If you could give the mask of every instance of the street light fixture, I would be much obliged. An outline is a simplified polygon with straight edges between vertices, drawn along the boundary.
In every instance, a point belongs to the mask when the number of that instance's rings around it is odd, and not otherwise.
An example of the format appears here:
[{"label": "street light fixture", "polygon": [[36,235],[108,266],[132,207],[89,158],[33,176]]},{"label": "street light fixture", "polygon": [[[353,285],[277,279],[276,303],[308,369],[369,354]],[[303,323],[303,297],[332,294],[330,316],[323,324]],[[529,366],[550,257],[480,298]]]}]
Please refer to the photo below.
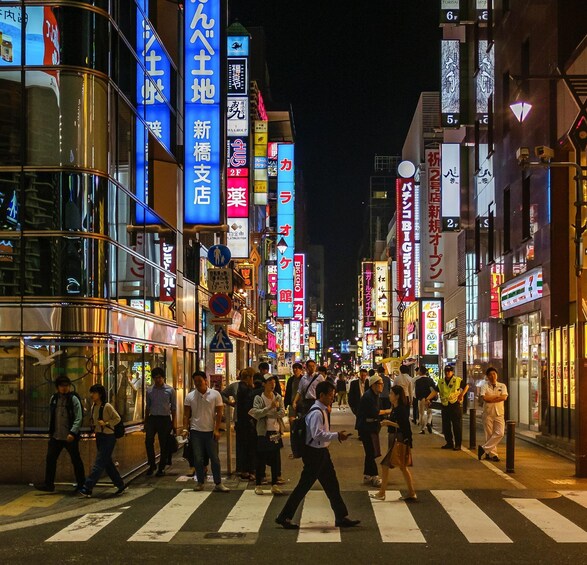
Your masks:
[{"label": "street light fixture", "polygon": [[523,101],[517,101],[511,104],[510,103],[510,108],[517,120],[521,123],[526,119],[532,108],[532,106],[530,103]]},{"label": "street light fixture", "polygon": [[283,237],[279,240],[279,241],[276,247],[277,247],[278,251],[283,255],[286,251],[288,248],[288,246]]}]

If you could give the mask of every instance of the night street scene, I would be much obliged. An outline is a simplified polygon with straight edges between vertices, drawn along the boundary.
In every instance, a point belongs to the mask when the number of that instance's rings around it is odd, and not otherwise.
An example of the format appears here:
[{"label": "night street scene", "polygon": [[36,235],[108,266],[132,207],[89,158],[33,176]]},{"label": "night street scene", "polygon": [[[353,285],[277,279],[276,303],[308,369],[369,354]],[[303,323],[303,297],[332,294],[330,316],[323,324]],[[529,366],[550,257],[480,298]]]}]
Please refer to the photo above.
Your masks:
[{"label": "night street scene", "polygon": [[99,0],[0,0],[0,563],[7,565],[193,563],[268,564],[587,564],[587,5],[584,0]]}]

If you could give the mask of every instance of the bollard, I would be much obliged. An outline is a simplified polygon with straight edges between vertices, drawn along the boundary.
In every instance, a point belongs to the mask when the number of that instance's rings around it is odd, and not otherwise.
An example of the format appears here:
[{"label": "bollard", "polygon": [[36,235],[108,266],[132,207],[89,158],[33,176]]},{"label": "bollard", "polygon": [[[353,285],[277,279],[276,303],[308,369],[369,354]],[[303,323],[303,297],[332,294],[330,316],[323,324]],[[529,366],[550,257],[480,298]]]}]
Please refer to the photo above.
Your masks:
[{"label": "bollard", "polygon": [[469,449],[475,451],[477,447],[476,438],[476,408],[470,408],[469,411]]},{"label": "bollard", "polygon": [[226,452],[227,460],[226,471],[228,476],[232,475],[232,417],[232,410],[230,407],[225,411],[226,419],[225,417],[226,439]]},{"label": "bollard", "polygon": [[516,423],[512,420],[508,420],[506,423],[506,473],[514,473],[515,446],[515,429]]}]

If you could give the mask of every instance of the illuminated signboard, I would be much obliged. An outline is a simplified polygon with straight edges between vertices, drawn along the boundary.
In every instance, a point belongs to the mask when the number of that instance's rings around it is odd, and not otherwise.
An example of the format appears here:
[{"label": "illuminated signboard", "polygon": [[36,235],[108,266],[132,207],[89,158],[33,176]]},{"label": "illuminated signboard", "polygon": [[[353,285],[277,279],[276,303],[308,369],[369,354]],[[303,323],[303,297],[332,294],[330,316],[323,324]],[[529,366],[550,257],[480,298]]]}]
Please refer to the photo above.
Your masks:
[{"label": "illuminated signboard", "polygon": [[278,292],[277,299],[278,303],[277,318],[292,318],[294,313],[294,258],[295,236],[295,183],[294,144],[278,144],[277,214],[278,284]]},{"label": "illuminated signboard", "polygon": [[488,48],[488,40],[480,40],[478,43],[478,70],[476,78],[476,108],[477,118],[481,124],[488,125],[489,101],[489,97],[494,93],[494,50],[492,46]]},{"label": "illuminated signboard", "polygon": [[221,164],[220,160],[222,131],[220,105],[221,90],[220,55],[221,25],[220,0],[193,0],[184,4],[185,16],[185,70],[184,113],[185,121],[184,218],[186,224],[197,224],[212,225],[220,223]]},{"label": "illuminated signboard", "polygon": [[488,0],[476,0],[477,18],[479,22],[488,22],[489,18],[488,4]]},{"label": "illuminated signboard", "polygon": [[460,44],[459,40],[451,40],[441,40],[441,114],[443,127],[458,127],[460,124]]},{"label": "illuminated signboard", "polygon": [[529,302],[542,298],[542,289],[543,281],[542,268],[537,268],[531,270],[520,276],[502,285],[500,289],[500,300],[502,312]]},{"label": "illuminated signboard", "polygon": [[441,24],[454,24],[459,22],[460,16],[460,0],[441,0],[441,4],[440,21]]},{"label": "illuminated signboard", "polygon": [[[304,324],[305,318],[305,254],[297,253],[294,256],[294,312],[293,319],[298,321],[302,324]],[[301,344],[303,344],[303,334],[301,337]]]},{"label": "illuminated signboard", "polygon": [[[149,201],[148,187],[149,183],[148,171],[149,133],[168,149],[170,148],[171,132],[171,112],[166,102],[171,90],[171,64],[159,40],[148,19],[148,0],[141,0],[138,5],[142,10],[137,9],[136,15],[137,35],[137,51],[140,61],[137,65],[137,81],[136,85],[137,113],[139,117],[136,121],[136,171],[135,175],[136,185],[136,196],[142,202],[148,205]],[[159,219],[141,206],[136,206],[136,219],[138,224],[146,223],[150,224],[159,223]]]},{"label": "illuminated signboard", "polygon": [[300,345],[302,338],[302,332],[301,330],[302,326],[300,322],[292,319],[289,323],[290,331],[290,335],[289,352],[296,352],[300,351]]},{"label": "illuminated signboard", "polygon": [[404,293],[403,302],[413,302],[416,297],[416,270],[415,265],[416,259],[415,223],[416,219],[415,210],[415,183],[413,178],[398,178],[396,182],[396,193],[397,201],[396,205],[397,215],[396,229],[397,233],[398,286]]},{"label": "illuminated signboard", "polygon": [[504,279],[503,270],[503,266],[497,263],[491,264],[490,281],[490,317],[494,318],[498,318],[500,313],[499,302],[499,288]]},{"label": "illuminated signboard", "polygon": [[231,251],[232,258],[248,258],[249,254],[249,218],[229,218],[228,220],[227,245]]},{"label": "illuminated signboard", "polygon": [[[227,63],[228,83],[228,87],[227,89],[228,95],[246,95],[248,92],[248,69],[247,58],[229,58]],[[229,36],[228,40],[230,44],[231,38]]]},{"label": "illuminated signboard", "polygon": [[389,274],[389,267],[387,261],[376,261],[374,264],[375,268],[374,287],[375,311],[375,317],[376,321],[389,321],[389,305],[390,301]]},{"label": "illuminated signboard", "polygon": [[249,36],[235,36],[231,35],[228,42],[227,47],[227,53],[228,57],[241,57],[243,56],[248,57],[249,53]]},{"label": "illuminated signboard", "polygon": [[425,158],[427,191],[424,191],[426,204],[424,208],[422,243],[423,250],[422,257],[422,277],[425,282],[444,282],[444,247],[441,216],[441,163],[440,148],[425,150]]},{"label": "illuminated signboard", "polygon": [[442,227],[443,231],[458,231],[460,228],[460,144],[441,144],[441,191],[442,201],[441,205],[442,221]]},{"label": "illuminated signboard", "polygon": [[420,320],[421,324],[420,341],[421,356],[432,355],[440,355],[441,333],[443,325],[442,316],[442,300],[422,299],[421,304]]},{"label": "illuminated signboard", "polygon": [[229,219],[229,224],[231,218],[248,218],[249,206],[248,178],[244,177],[227,178],[227,216]]},{"label": "illuminated signboard", "polygon": [[277,264],[267,264],[267,291],[270,299],[272,296],[273,298],[277,296]]},{"label": "illuminated signboard", "polygon": [[268,121],[259,120],[255,122],[254,147],[254,205],[267,205],[268,181],[268,161],[267,157],[268,151]]},{"label": "illuminated signboard", "polygon": [[249,136],[249,101],[248,97],[229,97],[227,104],[227,132],[229,136]]},{"label": "illuminated signboard", "polygon": [[372,326],[375,319],[373,314],[374,309],[373,292],[373,262],[362,262],[362,294],[363,316],[363,326],[367,328]]},{"label": "illuminated signboard", "polygon": [[267,151],[267,161],[268,177],[272,178],[277,177],[277,158],[278,142],[268,142]]},{"label": "illuminated signboard", "polygon": [[476,211],[477,216],[483,217],[488,215],[488,211],[495,205],[495,188],[493,166],[493,157],[488,154],[488,144],[479,144],[478,148],[479,154],[479,170],[475,176],[475,189]]},{"label": "illuminated signboard", "polygon": [[[160,293],[159,300],[165,302],[174,302],[176,295],[176,278],[167,273],[161,272],[160,275]],[[161,257],[162,267],[166,270],[175,273],[176,269],[175,246],[173,245],[162,242],[161,245]]]},{"label": "illuminated signboard", "polygon": [[248,177],[249,174],[248,137],[233,137],[227,139],[227,177]]}]

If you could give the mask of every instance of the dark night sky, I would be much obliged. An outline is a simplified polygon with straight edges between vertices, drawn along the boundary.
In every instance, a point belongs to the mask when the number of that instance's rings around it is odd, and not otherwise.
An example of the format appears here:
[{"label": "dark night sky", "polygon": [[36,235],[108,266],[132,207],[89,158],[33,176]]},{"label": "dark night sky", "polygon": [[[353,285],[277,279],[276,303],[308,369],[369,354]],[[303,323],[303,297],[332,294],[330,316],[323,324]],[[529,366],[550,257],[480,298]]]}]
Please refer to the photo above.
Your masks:
[{"label": "dark night sky", "polygon": [[297,163],[303,170],[308,196],[311,243],[326,245],[326,305],[348,297],[355,291],[357,251],[363,232],[363,206],[368,194],[369,177],[375,155],[399,154],[421,91],[438,89],[440,28],[439,30],[439,0],[229,0],[231,22],[236,18],[245,26],[263,26],[267,39],[267,56],[273,100],[285,108],[291,101],[297,133],[296,144]]}]

